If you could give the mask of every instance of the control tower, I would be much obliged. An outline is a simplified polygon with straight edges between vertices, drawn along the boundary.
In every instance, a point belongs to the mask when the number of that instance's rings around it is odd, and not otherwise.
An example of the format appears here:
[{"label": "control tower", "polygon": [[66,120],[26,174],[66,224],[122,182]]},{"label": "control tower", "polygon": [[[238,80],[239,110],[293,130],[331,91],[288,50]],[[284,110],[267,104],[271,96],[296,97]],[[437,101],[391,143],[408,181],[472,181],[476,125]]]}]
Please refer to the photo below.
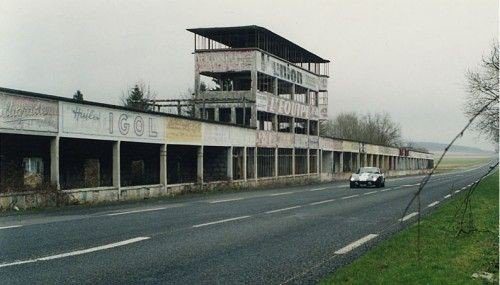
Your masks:
[{"label": "control tower", "polygon": [[263,27],[255,26],[239,26],[233,27],[197,28],[187,30],[194,34],[195,76],[195,116],[199,118],[255,127],[259,130],[266,131],[318,136],[318,121],[327,118],[328,95],[329,61],[311,52]]}]

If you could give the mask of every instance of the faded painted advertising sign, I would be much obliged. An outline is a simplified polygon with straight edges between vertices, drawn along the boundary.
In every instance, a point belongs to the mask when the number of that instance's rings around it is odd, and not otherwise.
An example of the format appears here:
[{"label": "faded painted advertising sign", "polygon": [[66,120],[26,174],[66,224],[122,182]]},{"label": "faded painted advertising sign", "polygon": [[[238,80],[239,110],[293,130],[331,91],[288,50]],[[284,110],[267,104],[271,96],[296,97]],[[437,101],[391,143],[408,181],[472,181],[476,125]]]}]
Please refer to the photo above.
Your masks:
[{"label": "faded painted advertising sign", "polygon": [[352,152],[358,152],[359,150],[359,143],[357,142],[347,141],[343,141],[342,144],[342,149],[343,151]]},{"label": "faded painted advertising sign", "polygon": [[312,90],[317,91],[319,90],[320,81],[320,77],[309,72],[305,70],[292,65],[289,63],[278,59],[266,53],[258,52],[256,57],[257,63],[257,69],[261,72],[281,79],[290,82],[300,85]]},{"label": "faded painted advertising sign", "polygon": [[255,130],[251,129],[247,129],[235,127],[230,127],[230,135],[231,145],[236,146],[245,146],[254,147],[256,143],[256,139]]},{"label": "faded painted advertising sign", "polygon": [[329,150],[340,151],[342,148],[342,141],[337,140],[329,138],[321,138],[320,136],[319,140],[320,148],[327,150]]},{"label": "faded painted advertising sign", "polygon": [[257,147],[276,147],[278,143],[277,135],[275,132],[269,131],[257,131],[256,134],[256,143]]},{"label": "faded painted advertising sign", "polygon": [[58,132],[58,102],[47,100],[29,97],[16,96],[0,93],[0,128],[6,129],[47,132]]},{"label": "faded painted advertising sign", "polygon": [[207,71],[212,72],[248,71],[255,69],[255,51],[212,51],[210,52],[204,52],[196,53],[195,58],[195,65],[196,71],[201,72]]},{"label": "faded painted advertising sign", "polygon": [[139,141],[143,140],[154,141],[163,141],[165,138],[165,121],[164,117],[143,113],[134,112],[123,110],[78,104],[62,102],[62,134],[76,134],[100,137]]},{"label": "faded painted advertising sign", "polygon": [[171,117],[166,117],[166,138],[169,143],[195,144],[201,144],[202,138],[202,126],[201,122]]},{"label": "faded painted advertising sign", "polygon": [[278,140],[278,146],[282,148],[293,148],[294,146],[294,134],[290,133],[278,133],[277,142]]},{"label": "faded painted advertising sign", "polygon": [[229,145],[230,140],[231,136],[229,127],[222,125],[204,123],[202,129],[202,136],[204,145],[220,146],[225,146]]},{"label": "faded painted advertising sign", "polygon": [[315,149],[319,148],[319,137],[315,136],[309,136],[309,148],[311,148]]},{"label": "faded painted advertising sign", "polygon": [[294,137],[295,141],[295,147],[298,148],[308,148],[308,146],[309,140],[307,135],[296,134]]},{"label": "faded painted advertising sign", "polygon": [[273,95],[257,92],[256,97],[256,104],[257,110],[262,111],[280,114],[283,115],[302,118],[307,119],[317,119],[319,116],[319,110],[317,107],[304,104],[295,101],[289,100],[284,99]]}]

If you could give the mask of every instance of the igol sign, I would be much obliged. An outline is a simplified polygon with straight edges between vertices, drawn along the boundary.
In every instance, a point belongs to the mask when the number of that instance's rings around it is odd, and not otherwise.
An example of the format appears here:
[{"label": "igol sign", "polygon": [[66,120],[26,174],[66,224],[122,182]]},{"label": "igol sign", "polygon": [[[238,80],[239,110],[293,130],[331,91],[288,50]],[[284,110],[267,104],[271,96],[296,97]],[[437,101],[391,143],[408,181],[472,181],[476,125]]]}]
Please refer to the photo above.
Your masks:
[{"label": "igol sign", "polygon": [[62,103],[62,132],[68,134],[82,134],[94,136],[117,137],[134,140],[138,139],[143,140],[162,140],[164,137],[164,121],[162,117],[141,113],[117,110],[109,108],[105,108],[68,103]]}]

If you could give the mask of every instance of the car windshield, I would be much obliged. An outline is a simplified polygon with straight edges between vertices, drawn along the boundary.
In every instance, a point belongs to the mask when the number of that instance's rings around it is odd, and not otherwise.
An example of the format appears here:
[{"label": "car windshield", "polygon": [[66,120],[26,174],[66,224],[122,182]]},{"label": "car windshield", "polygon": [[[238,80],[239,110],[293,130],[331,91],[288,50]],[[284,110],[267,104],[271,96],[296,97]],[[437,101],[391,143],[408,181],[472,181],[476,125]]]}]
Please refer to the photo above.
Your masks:
[{"label": "car windshield", "polygon": [[380,170],[376,167],[363,167],[359,169],[358,168],[357,174],[366,173],[370,173],[379,174],[380,172]]}]

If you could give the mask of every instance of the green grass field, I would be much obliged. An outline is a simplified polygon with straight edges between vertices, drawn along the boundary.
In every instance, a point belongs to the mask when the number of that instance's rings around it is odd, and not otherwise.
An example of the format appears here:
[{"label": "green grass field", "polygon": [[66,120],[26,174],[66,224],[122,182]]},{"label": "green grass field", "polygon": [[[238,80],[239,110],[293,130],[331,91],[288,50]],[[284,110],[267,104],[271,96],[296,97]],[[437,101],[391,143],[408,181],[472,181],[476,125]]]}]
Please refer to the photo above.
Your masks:
[{"label": "green grass field", "polygon": [[[461,169],[468,168],[478,165],[484,164],[491,160],[491,157],[479,156],[445,156],[437,169],[438,171],[442,172]],[[435,162],[437,162],[438,157],[435,157]]]},{"label": "green grass field", "polygon": [[424,218],[421,224],[421,261],[417,261],[417,227],[413,225],[380,244],[356,261],[338,270],[334,274],[323,280],[320,284],[485,284],[484,280],[475,279],[471,277],[474,272],[489,272],[494,274],[496,279],[493,283],[498,284],[499,249],[498,245],[499,189],[498,172],[482,182],[475,192],[472,204],[474,216],[474,225],[478,230],[470,233],[457,236],[457,225],[454,216],[456,208],[466,195],[464,191],[438,208],[435,212]]}]

